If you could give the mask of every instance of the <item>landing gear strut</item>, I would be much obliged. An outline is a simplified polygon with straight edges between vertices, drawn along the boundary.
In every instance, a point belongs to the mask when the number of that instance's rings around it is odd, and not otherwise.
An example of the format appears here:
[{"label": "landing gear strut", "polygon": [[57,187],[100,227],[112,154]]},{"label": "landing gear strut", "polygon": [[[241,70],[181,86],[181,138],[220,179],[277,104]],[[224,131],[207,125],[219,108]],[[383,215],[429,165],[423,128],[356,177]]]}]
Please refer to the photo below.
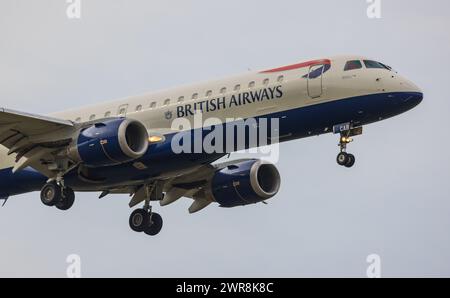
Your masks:
[{"label": "landing gear strut", "polygon": [[152,208],[150,205],[150,200],[151,194],[154,189],[149,187],[147,191],[147,197],[145,201],[144,207],[141,209],[137,209],[130,214],[129,223],[130,227],[133,231],[138,232],[143,232],[150,236],[156,236],[161,231],[163,224],[163,219],[158,213],[152,212]]},{"label": "landing gear strut", "polygon": [[340,166],[344,166],[348,168],[349,168],[353,167],[356,161],[356,159],[354,155],[346,152],[348,144],[353,141],[350,137],[344,135],[344,133],[341,133],[340,143],[339,144],[340,148],[340,152],[337,156],[337,162]]},{"label": "landing gear strut", "polygon": [[41,191],[40,197],[43,204],[50,207],[56,206],[57,209],[65,211],[70,209],[74,205],[75,196],[74,192],[71,188],[63,186],[63,183],[55,181],[51,181],[44,185]]},{"label": "landing gear strut", "polygon": [[[336,160],[339,165],[349,168],[353,167],[355,165],[356,159],[354,155],[347,152],[347,147],[349,143],[353,142],[352,136],[361,135],[362,133],[362,127],[355,128],[351,128],[351,124],[345,124],[343,125],[339,125],[334,128],[336,130],[340,130],[340,143],[339,141],[340,152],[337,156]],[[341,129],[341,127],[346,127],[346,129]]]}]

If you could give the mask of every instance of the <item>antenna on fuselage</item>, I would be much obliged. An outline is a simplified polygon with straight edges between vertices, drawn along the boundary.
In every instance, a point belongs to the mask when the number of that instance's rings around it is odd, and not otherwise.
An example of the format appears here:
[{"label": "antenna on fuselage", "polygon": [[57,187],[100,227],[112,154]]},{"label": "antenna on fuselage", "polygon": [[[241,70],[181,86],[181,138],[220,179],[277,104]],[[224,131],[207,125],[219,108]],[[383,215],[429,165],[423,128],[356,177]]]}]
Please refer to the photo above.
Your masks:
[{"label": "antenna on fuselage", "polygon": [[0,200],[4,200],[3,204],[2,205],[3,208],[7,202],[9,198],[10,197],[6,197],[4,198],[0,198]]}]

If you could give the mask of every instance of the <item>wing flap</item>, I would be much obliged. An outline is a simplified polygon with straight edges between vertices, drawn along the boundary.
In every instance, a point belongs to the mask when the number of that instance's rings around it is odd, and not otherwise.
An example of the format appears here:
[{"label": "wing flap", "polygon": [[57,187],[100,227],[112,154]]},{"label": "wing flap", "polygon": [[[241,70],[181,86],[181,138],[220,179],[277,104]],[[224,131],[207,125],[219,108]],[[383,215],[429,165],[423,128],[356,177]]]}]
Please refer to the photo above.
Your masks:
[{"label": "wing flap", "polygon": [[58,145],[57,141],[66,140],[71,137],[71,133],[75,130],[74,124],[70,121],[51,117],[38,115],[1,108],[0,109],[0,144],[8,149],[8,155],[17,154],[15,157],[16,162],[13,166],[13,173],[26,167],[31,166],[43,174],[49,177],[54,174],[47,167],[41,164],[41,159],[51,160],[55,157],[51,153],[59,149],[54,144]]}]

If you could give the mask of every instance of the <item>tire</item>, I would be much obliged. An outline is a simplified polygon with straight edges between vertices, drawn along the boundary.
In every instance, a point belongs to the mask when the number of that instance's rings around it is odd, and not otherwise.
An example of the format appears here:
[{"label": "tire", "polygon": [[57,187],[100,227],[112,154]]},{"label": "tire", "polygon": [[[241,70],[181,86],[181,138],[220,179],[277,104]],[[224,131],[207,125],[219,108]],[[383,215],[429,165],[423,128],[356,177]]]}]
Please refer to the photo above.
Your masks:
[{"label": "tire", "polygon": [[43,204],[47,206],[54,206],[58,203],[61,202],[62,196],[61,189],[57,184],[56,182],[51,182],[46,184],[45,184],[41,191],[40,197]]},{"label": "tire", "polygon": [[348,154],[348,161],[345,166],[348,168],[349,168],[353,167],[356,161],[356,159],[354,155],[352,154]]},{"label": "tire", "polygon": [[149,223],[146,229],[144,230],[145,234],[146,234],[150,236],[156,236],[161,230],[163,226],[163,220],[161,216],[157,213],[152,213],[151,219],[152,223],[149,222]]},{"label": "tire", "polygon": [[73,206],[75,199],[75,195],[74,191],[70,188],[66,187],[64,190],[64,196],[61,201],[56,204],[57,209],[64,211],[68,210]]},{"label": "tire", "polygon": [[346,166],[349,162],[349,154],[345,153],[346,152],[343,152],[339,153],[336,159],[338,164],[341,166]]},{"label": "tire", "polygon": [[148,212],[143,209],[136,209],[130,216],[129,220],[129,224],[131,229],[136,232],[142,232],[148,227],[150,219]]}]

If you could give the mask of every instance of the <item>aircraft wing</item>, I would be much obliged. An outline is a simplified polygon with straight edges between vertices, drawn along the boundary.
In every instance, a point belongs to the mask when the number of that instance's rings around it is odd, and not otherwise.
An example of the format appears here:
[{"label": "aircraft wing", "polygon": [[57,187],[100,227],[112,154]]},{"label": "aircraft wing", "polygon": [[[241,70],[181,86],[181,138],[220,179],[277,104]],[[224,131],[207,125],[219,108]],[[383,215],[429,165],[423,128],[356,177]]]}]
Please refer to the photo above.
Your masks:
[{"label": "aircraft wing", "polygon": [[74,131],[74,124],[70,121],[44,116],[32,114],[1,108],[0,109],[0,144],[9,149],[8,155],[16,154],[15,164],[13,173],[28,166],[32,167],[48,177],[50,177],[54,174],[49,170],[48,166],[43,166],[43,161],[49,160],[53,160],[56,152],[69,143],[71,138],[71,135]]},{"label": "aircraft wing", "polygon": [[[187,168],[176,173],[166,173],[162,176],[156,178],[150,183],[155,189],[151,190],[151,200],[155,200],[160,201],[161,206],[165,206],[173,203],[183,197],[195,200],[189,209],[189,213],[194,213],[203,209],[213,202],[211,195],[206,191],[208,187],[211,177],[220,165],[205,164]],[[144,181],[140,181],[133,185],[122,185],[124,186],[108,189],[104,189],[99,198],[102,198],[110,194],[128,194],[132,197],[128,207],[132,208],[147,199],[147,191],[144,185]],[[164,191],[165,194],[162,198],[161,196]]]},{"label": "aircraft wing", "polygon": [[[156,197],[151,200],[159,200],[161,206],[165,206],[173,203],[183,197],[193,199],[193,202],[189,208],[189,213],[195,213],[205,208],[215,200],[210,190],[211,180],[217,170],[243,162],[248,161],[245,159],[240,159],[216,163],[206,164],[184,169],[183,173],[167,173],[163,176],[156,178],[155,182],[156,192]],[[105,190],[101,196],[102,198],[106,195],[115,193],[130,194],[132,197],[128,207],[133,207],[142,202],[146,199],[146,191],[144,187],[140,185],[132,185],[121,188]],[[160,200],[159,195],[164,192],[165,194]]]},{"label": "aircraft wing", "polygon": [[166,206],[176,201],[182,197],[190,198],[194,200],[194,201],[189,208],[189,213],[195,213],[205,208],[213,202],[214,200],[211,194],[207,191],[210,180],[216,170],[216,166],[210,165],[203,165],[195,170],[170,180],[165,186],[166,193],[162,201],[160,202],[161,206]]}]

